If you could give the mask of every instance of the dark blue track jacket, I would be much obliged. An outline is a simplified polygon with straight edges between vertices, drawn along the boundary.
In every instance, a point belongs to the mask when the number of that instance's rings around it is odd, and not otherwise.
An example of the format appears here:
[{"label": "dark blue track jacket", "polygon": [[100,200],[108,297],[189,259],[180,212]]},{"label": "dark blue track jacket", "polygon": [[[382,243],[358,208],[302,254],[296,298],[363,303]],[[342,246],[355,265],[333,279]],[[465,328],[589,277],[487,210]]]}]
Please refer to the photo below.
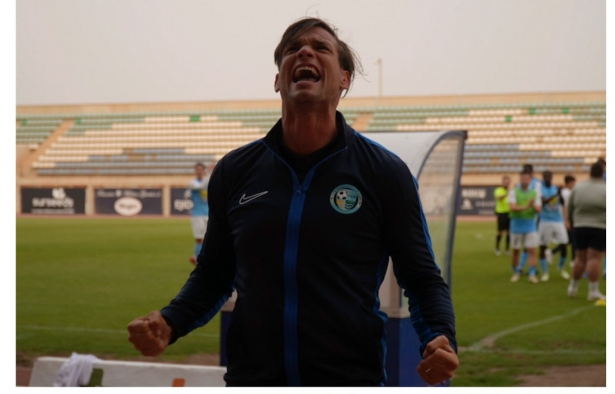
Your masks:
[{"label": "dark blue track jacket", "polygon": [[218,311],[236,288],[238,295],[227,337],[228,370],[224,378],[229,386],[273,386],[288,385],[329,386],[382,385],[385,381],[384,361],[386,352],[385,314],[379,310],[378,292],[391,255],[397,280],[409,299],[411,319],[423,346],[438,335],[444,334],[456,350],[455,319],[449,291],[434,260],[430,237],[418,194],[416,180],[399,157],[353,130],[338,111],[336,117],[342,131],[327,154],[299,177],[286,159],[281,145],[282,125],[280,120],[265,137],[229,153],[217,165],[211,176],[208,195],[210,210],[208,226],[197,266],[178,295],[161,313],[174,329],[172,341],[207,323]]}]

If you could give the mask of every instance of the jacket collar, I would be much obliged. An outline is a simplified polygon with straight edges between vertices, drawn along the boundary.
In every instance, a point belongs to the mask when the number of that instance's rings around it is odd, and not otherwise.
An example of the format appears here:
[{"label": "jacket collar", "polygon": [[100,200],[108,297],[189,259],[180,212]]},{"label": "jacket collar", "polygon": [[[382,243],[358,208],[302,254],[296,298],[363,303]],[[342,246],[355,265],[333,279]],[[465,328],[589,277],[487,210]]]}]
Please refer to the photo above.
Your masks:
[{"label": "jacket collar", "polygon": [[[278,155],[283,156],[277,141],[282,141],[282,134],[283,130],[282,125],[282,120],[281,117],[263,139],[266,144]],[[341,125],[342,129],[342,141],[341,143],[344,148],[350,145],[354,137],[355,130],[348,125],[343,115],[338,111],[336,111],[336,124]]]}]

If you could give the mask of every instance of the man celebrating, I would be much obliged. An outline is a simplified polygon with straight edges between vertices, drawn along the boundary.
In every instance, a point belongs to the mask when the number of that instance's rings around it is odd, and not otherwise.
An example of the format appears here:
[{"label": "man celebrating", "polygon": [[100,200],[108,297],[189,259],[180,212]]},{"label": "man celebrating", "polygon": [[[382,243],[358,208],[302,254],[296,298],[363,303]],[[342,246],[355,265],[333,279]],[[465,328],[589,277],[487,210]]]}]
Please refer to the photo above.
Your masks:
[{"label": "man celebrating", "polygon": [[206,172],[205,165],[199,162],[195,166],[195,172],[196,178],[190,182],[188,190],[193,204],[193,207],[191,213],[191,220],[193,235],[195,240],[194,251],[194,255],[190,257],[190,261],[196,265],[196,258],[199,254],[202,246],[203,238],[207,228],[208,217],[209,211],[207,195],[208,178],[206,178]]},{"label": "man celebrating", "polygon": [[336,109],[343,91],[349,90],[355,71],[355,55],[328,23],[316,18],[304,18],[288,27],[273,55],[278,68],[273,87],[282,97],[282,117],[264,138],[229,153],[215,167],[209,185],[209,226],[196,268],[176,298],[164,308],[129,323],[130,340],[143,355],[157,356],[171,343],[209,321],[236,288],[237,298],[227,337],[228,370],[224,377],[228,386],[374,386],[386,383],[384,363],[386,349],[385,314],[379,311],[378,291],[391,255],[397,280],[409,298],[411,318],[422,343],[418,373],[430,385],[451,378],[459,362],[456,354],[455,321],[449,290],[436,264],[414,177],[401,159],[354,131]]}]

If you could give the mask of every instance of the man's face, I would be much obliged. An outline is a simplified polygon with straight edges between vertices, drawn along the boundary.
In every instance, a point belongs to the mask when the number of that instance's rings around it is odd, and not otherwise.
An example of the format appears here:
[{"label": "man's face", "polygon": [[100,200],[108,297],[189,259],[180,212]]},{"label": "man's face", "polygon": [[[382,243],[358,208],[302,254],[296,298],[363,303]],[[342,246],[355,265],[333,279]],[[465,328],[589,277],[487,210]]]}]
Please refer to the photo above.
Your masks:
[{"label": "man's face", "polygon": [[531,181],[532,176],[529,174],[521,174],[520,181],[521,184],[524,189],[526,189],[529,185]]},{"label": "man's face", "polygon": [[274,87],[276,92],[280,92],[283,102],[307,103],[334,102],[337,107],[342,89],[348,89],[350,85],[350,73],[342,69],[339,63],[337,42],[334,37],[321,27],[315,27],[289,42],[282,52],[282,58],[279,71],[276,75]]},{"label": "man's face", "polygon": [[569,181],[566,185],[567,188],[569,189],[573,189],[575,187],[576,181],[576,180],[572,181]]},{"label": "man's face", "polygon": [[195,167],[195,173],[197,177],[197,178],[201,179],[203,178],[205,173],[205,169],[204,167],[199,165]]},{"label": "man's face", "polygon": [[510,178],[506,177],[504,177],[502,181],[502,185],[503,187],[508,188],[508,187],[510,183]]}]

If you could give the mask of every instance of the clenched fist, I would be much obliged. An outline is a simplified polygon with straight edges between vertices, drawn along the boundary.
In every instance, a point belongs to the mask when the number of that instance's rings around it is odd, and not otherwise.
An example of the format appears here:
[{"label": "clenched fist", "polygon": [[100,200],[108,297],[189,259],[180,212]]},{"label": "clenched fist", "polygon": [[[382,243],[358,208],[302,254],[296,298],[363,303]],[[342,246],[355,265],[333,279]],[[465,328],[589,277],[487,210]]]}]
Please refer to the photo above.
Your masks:
[{"label": "clenched fist", "polygon": [[168,345],[171,338],[172,329],[158,311],[152,311],[147,316],[137,318],[128,324],[129,337],[128,340],[133,343],[134,347],[138,350],[145,356],[158,356],[165,350]]},{"label": "clenched fist", "polygon": [[424,381],[430,385],[434,385],[448,379],[452,378],[456,369],[458,368],[459,364],[458,356],[450,345],[448,338],[442,335],[435,338],[428,343],[423,354],[423,359],[417,368],[418,373]]}]

